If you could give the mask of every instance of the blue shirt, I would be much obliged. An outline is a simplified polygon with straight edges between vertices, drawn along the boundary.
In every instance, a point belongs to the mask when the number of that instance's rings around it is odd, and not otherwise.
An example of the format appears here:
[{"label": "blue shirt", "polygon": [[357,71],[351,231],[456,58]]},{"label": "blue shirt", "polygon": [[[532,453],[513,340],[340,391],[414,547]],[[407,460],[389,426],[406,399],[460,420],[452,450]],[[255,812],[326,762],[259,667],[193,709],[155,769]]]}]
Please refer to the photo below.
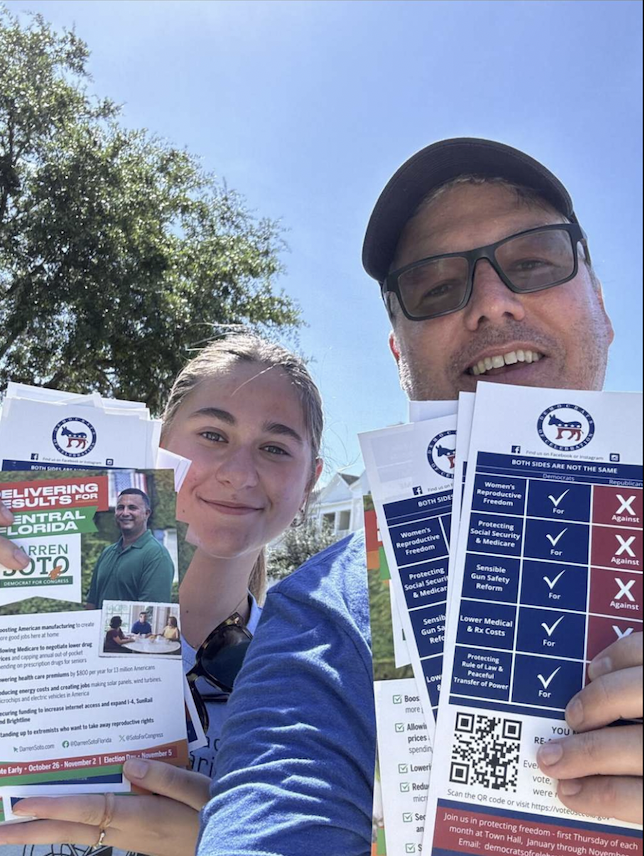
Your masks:
[{"label": "blue shirt", "polygon": [[372,796],[376,740],[364,538],[358,534],[329,548],[269,591],[263,615],[230,701],[215,770],[210,803],[204,808],[198,856],[298,856],[321,853],[333,856],[369,856],[371,850]]},{"label": "blue shirt", "polygon": [[146,621],[142,622],[138,621],[134,623],[131,629],[131,633],[137,635],[148,635],[152,634],[152,628],[150,624]]}]

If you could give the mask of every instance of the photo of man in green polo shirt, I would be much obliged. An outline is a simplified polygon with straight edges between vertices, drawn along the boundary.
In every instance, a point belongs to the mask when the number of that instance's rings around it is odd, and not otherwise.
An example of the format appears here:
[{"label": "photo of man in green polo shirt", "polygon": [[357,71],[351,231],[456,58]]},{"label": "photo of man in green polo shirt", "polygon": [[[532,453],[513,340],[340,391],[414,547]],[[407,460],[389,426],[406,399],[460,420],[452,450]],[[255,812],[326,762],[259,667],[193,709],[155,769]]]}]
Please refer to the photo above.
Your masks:
[{"label": "photo of man in green polo shirt", "polygon": [[151,512],[150,500],[146,493],[136,488],[127,488],[118,495],[115,511],[115,520],[121,536],[117,542],[103,550],[96,564],[88,593],[86,608],[91,609],[101,609],[104,600],[114,600],[170,603],[174,573],[174,565],[169,552],[154,536],[148,528],[148,522]]}]

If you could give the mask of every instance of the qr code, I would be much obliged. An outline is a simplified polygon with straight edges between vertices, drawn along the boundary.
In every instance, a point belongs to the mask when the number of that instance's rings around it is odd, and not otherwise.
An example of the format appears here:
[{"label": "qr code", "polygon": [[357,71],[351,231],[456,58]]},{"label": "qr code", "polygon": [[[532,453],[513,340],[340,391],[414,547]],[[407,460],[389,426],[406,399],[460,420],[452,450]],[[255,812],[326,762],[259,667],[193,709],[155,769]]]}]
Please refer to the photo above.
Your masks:
[{"label": "qr code", "polygon": [[519,759],[522,731],[522,725],[520,721],[491,716],[459,712],[457,716],[451,762],[450,782],[462,785],[480,785],[489,789],[516,793],[518,782]]}]

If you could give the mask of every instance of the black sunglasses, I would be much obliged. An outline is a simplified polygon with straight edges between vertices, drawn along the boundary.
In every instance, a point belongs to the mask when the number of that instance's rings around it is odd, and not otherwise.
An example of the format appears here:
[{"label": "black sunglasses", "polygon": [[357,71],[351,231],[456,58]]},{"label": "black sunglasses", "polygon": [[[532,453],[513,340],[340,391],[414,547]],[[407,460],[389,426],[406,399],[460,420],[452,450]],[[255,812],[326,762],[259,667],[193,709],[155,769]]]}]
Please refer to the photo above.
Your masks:
[{"label": "black sunglasses", "polygon": [[395,293],[403,313],[410,320],[425,320],[449,314],[465,308],[472,294],[475,265],[483,258],[489,262],[505,285],[514,293],[528,293],[546,289],[566,282],[574,278],[578,271],[578,243],[582,243],[587,258],[586,235],[578,223],[565,223],[539,227],[521,232],[491,244],[464,252],[438,255],[416,261],[390,273],[381,286],[384,299],[387,292]]},{"label": "black sunglasses", "polygon": [[226,702],[233,689],[234,683],[241,668],[249,646],[253,637],[238,613],[234,613],[212,631],[196,652],[195,663],[186,676],[201,723],[207,733],[209,725],[209,716],[204,699],[196,687],[197,679],[203,678],[214,687],[219,690],[219,694],[211,699],[221,702]]}]

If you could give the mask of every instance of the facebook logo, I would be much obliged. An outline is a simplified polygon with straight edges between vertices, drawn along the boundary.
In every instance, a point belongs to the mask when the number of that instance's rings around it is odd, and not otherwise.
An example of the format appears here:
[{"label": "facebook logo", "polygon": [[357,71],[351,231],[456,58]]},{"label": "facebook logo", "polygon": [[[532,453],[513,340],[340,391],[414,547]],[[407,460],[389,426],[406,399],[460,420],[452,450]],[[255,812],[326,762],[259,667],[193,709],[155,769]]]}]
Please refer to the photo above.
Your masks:
[{"label": "facebook logo", "polygon": [[30,457],[31,460],[34,461],[38,461],[39,459],[39,454],[37,453],[32,453]]},{"label": "facebook logo", "polygon": [[521,452],[521,446],[519,445],[513,445],[511,448],[512,453],[515,454],[520,454]]},{"label": "facebook logo", "polygon": [[420,486],[415,486],[413,489],[413,495],[418,496],[418,495],[422,495],[423,491],[422,487]]}]

